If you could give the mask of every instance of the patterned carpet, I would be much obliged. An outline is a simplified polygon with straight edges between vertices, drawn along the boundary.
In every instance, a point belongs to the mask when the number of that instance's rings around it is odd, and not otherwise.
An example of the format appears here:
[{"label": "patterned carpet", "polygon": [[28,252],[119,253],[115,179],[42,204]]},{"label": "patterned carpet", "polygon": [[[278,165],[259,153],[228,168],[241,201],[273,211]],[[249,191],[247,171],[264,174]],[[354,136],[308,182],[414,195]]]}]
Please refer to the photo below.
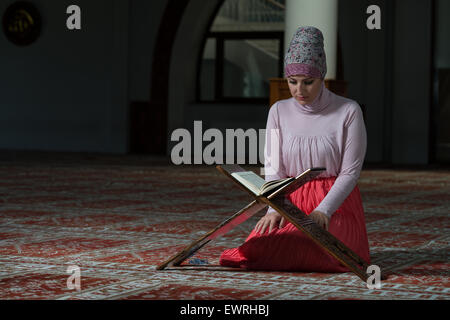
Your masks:
[{"label": "patterned carpet", "polygon": [[[218,259],[222,250],[242,243],[263,212],[200,250],[190,261],[208,261],[207,265],[189,265],[188,261],[179,267],[156,272],[157,265],[248,203],[251,199],[212,166],[170,166],[157,159],[133,156],[104,156],[33,154],[16,154],[0,159],[0,299],[244,299],[251,300],[272,299],[276,300],[317,299],[450,299],[449,269],[450,189],[450,170],[363,170],[359,183],[365,207],[372,261],[390,276],[378,288],[371,290],[353,273],[340,274],[240,271],[218,266]],[[68,286],[68,266],[79,267],[80,289]]]}]

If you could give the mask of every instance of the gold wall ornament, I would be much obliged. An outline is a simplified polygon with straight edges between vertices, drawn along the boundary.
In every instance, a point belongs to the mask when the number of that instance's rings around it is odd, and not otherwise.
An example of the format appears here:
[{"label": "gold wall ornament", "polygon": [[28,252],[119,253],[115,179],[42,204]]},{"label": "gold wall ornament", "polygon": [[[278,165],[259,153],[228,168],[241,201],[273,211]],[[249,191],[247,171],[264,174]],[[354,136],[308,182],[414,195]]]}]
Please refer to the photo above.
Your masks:
[{"label": "gold wall ornament", "polygon": [[32,3],[23,1],[18,1],[10,5],[6,10],[3,16],[2,25],[3,23],[3,30],[8,40],[17,45],[22,46],[30,45],[32,43],[39,37],[41,30],[41,18],[39,13],[35,6]]}]

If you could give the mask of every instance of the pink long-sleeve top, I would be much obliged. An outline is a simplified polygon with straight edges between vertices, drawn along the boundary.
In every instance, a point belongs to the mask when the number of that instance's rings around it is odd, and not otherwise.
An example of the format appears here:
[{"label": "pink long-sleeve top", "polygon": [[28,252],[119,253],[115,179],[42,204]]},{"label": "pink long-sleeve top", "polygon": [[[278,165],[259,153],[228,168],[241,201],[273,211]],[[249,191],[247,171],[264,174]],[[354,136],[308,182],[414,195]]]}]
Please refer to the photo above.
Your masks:
[{"label": "pink long-sleeve top", "polygon": [[[266,181],[295,176],[309,168],[316,167],[326,167],[326,172],[321,177],[336,177],[335,183],[315,210],[321,211],[329,217],[337,210],[356,185],[358,180],[365,156],[367,142],[366,131],[360,106],[353,100],[336,95],[330,91],[322,84],[319,94],[312,103],[303,105],[293,98],[278,101],[270,109],[266,129],[266,138],[265,161]],[[268,212],[275,211],[269,207]],[[279,160],[278,165],[276,159],[277,155]]]}]

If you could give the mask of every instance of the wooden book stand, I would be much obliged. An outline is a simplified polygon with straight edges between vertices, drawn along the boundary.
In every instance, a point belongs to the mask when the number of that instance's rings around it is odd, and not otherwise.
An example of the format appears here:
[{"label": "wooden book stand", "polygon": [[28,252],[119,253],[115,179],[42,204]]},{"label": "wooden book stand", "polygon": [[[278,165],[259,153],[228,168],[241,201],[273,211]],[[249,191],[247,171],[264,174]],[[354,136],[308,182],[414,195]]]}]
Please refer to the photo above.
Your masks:
[{"label": "wooden book stand", "polygon": [[245,186],[231,175],[232,173],[246,171],[238,165],[223,165],[215,167],[221,172],[232,179],[241,188],[254,197],[253,201],[232,216],[221,223],[216,227],[197,240],[193,242],[178,253],[174,255],[156,268],[157,270],[161,270],[171,266],[177,266],[191,256],[209,242],[223,235],[255,214],[269,205],[295,226],[302,231],[314,241],[354,273],[366,283],[369,276],[366,272],[369,266],[365,261],[330,233],[318,225],[303,212],[291,203],[287,197],[291,193],[309,181],[316,177],[326,169],[322,168],[311,168],[302,173],[289,183],[274,191],[269,196],[257,196]]}]

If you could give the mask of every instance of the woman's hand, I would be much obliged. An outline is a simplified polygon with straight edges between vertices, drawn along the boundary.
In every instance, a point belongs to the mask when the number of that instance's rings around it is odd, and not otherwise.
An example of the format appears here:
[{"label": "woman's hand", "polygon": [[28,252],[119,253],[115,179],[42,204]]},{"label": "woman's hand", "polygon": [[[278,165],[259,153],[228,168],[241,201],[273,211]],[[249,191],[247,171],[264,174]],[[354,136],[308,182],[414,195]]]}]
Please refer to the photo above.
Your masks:
[{"label": "woman's hand", "polygon": [[326,230],[328,230],[329,222],[329,218],[323,213],[319,211],[314,211],[309,214],[309,217],[320,226]]},{"label": "woman's hand", "polygon": [[285,219],[277,212],[268,212],[265,216],[261,218],[255,227],[255,230],[258,234],[259,230],[262,235],[265,231],[268,226],[269,228],[269,234],[275,227],[282,228],[283,228],[286,223]]}]

